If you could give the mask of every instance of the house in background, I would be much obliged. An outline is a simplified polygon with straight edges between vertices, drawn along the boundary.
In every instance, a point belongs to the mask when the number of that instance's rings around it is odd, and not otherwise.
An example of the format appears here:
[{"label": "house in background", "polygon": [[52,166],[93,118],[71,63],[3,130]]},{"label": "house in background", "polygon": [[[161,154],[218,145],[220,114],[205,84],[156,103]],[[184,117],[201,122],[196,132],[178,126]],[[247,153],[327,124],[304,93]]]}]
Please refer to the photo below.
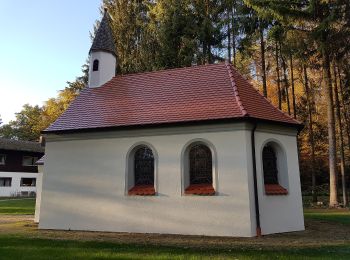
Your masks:
[{"label": "house in background", "polygon": [[36,181],[38,172],[38,168],[35,164],[38,159],[44,155],[44,146],[43,148],[39,142],[33,142],[23,141],[0,138],[0,196],[4,197],[19,196],[36,196]]},{"label": "house in background", "polygon": [[300,123],[276,108],[258,92],[228,63],[224,63],[125,75],[115,75],[117,59],[108,14],[104,14],[90,51],[89,86],[85,88],[58,120],[45,130],[46,149],[40,206],[40,213],[36,214],[40,229],[53,229],[177,234],[223,236],[247,236],[304,230],[304,225],[298,160],[297,139]]}]

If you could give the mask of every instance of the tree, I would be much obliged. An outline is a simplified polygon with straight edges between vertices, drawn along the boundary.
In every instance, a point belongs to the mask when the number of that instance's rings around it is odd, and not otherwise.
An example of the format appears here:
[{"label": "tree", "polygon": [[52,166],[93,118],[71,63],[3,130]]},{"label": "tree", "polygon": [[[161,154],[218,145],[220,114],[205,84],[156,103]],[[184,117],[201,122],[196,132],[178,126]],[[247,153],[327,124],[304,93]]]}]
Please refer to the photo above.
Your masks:
[{"label": "tree", "polygon": [[17,139],[24,140],[35,141],[39,140],[42,123],[41,117],[42,109],[38,106],[32,106],[28,104],[25,104],[20,112],[16,113],[16,119],[9,122],[9,124],[1,126],[0,131],[0,136],[4,138]]},{"label": "tree", "polygon": [[197,50],[196,33],[195,18],[193,14],[188,1],[164,0],[159,0],[152,8],[150,14],[150,25],[151,29],[157,37],[157,40],[159,48],[156,55],[157,59],[155,61],[158,68],[172,68],[190,66],[193,62]]},{"label": "tree", "polygon": [[218,60],[224,60],[213,51],[223,49],[222,41],[226,38],[223,31],[224,23],[222,23],[225,13],[225,9],[220,0],[191,0],[190,5],[193,6],[193,12],[195,20],[196,26],[196,37],[198,42],[198,46],[196,56],[196,60],[197,64],[208,64],[213,63]]},{"label": "tree", "polygon": [[244,35],[244,40],[240,41],[244,50],[248,48],[258,41],[260,49],[260,63],[261,75],[263,91],[263,94],[266,98],[268,93],[267,86],[267,80],[266,61],[265,54],[266,56],[265,35],[265,30],[269,27],[270,21],[267,17],[259,17],[257,12],[249,6],[243,5],[240,10],[241,14],[240,24],[241,22],[240,30]]},{"label": "tree", "polygon": [[337,75],[338,75],[336,66],[334,63],[333,66],[334,88],[335,105],[336,111],[336,115],[339,137],[340,168],[342,184],[343,206],[347,206],[348,203],[347,196],[346,180],[345,175],[345,163],[344,146],[343,129],[343,125],[341,115],[341,110],[340,106],[339,95],[337,79]]},{"label": "tree", "polygon": [[246,3],[252,7],[262,17],[273,17],[281,23],[288,27],[299,30],[305,30],[309,32],[307,36],[313,39],[317,46],[317,50],[320,56],[322,61],[324,90],[326,94],[327,102],[328,133],[329,155],[330,194],[330,199],[329,203],[330,207],[334,207],[338,205],[337,192],[337,187],[336,148],[336,138],[335,127],[334,106],[330,65],[330,56],[332,52],[331,43],[337,40],[334,36],[333,28],[336,24],[339,17],[339,9],[343,5],[338,1],[322,1],[318,0],[312,1],[297,1],[247,0]]}]

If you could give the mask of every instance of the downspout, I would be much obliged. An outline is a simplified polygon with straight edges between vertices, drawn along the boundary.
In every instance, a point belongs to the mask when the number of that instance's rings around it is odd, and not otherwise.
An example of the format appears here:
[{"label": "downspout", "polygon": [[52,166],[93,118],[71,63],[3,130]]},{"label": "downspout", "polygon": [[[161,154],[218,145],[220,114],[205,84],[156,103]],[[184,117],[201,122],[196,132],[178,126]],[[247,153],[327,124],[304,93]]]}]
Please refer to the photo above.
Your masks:
[{"label": "downspout", "polygon": [[252,154],[253,171],[254,189],[255,211],[256,223],[256,233],[257,237],[261,237],[261,226],[260,221],[259,202],[258,194],[257,179],[256,160],[255,141],[255,132],[257,127],[257,123],[255,121],[253,128],[251,132],[251,136]]}]

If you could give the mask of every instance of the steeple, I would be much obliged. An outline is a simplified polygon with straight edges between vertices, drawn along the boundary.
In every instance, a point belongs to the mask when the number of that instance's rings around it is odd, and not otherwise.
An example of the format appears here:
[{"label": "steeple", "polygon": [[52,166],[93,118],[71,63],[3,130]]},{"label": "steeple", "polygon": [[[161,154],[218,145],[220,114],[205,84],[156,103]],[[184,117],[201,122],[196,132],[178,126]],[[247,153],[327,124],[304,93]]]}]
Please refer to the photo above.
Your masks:
[{"label": "steeple", "polygon": [[112,30],[110,24],[111,20],[108,13],[105,8],[105,12],[98,29],[89,52],[90,56],[89,84],[89,88],[98,87],[102,85],[111,79],[115,76],[116,64],[116,50]]},{"label": "steeple", "polygon": [[89,53],[99,51],[104,51],[109,52],[116,56],[116,52],[114,40],[112,30],[110,26],[110,20],[111,20],[108,13],[106,9],[105,8],[105,12],[95,36],[94,40]]}]

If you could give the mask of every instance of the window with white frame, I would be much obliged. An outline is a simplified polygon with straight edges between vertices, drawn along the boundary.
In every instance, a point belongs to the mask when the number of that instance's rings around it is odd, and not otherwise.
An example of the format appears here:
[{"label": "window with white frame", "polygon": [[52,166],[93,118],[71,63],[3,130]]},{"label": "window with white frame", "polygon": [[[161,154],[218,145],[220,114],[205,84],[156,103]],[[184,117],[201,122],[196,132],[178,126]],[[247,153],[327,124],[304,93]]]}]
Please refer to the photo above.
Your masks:
[{"label": "window with white frame", "polygon": [[10,177],[0,177],[0,187],[11,187],[12,183],[12,178]]},{"label": "window with white frame", "polygon": [[2,154],[0,154],[0,165],[5,165],[6,163],[6,155]]},{"label": "window with white frame", "polygon": [[35,164],[38,160],[38,157],[28,156],[23,156],[22,165],[25,166],[35,166]]},{"label": "window with white frame", "polygon": [[23,187],[29,186],[31,187],[35,187],[36,185],[36,178],[21,178],[20,186]]}]

